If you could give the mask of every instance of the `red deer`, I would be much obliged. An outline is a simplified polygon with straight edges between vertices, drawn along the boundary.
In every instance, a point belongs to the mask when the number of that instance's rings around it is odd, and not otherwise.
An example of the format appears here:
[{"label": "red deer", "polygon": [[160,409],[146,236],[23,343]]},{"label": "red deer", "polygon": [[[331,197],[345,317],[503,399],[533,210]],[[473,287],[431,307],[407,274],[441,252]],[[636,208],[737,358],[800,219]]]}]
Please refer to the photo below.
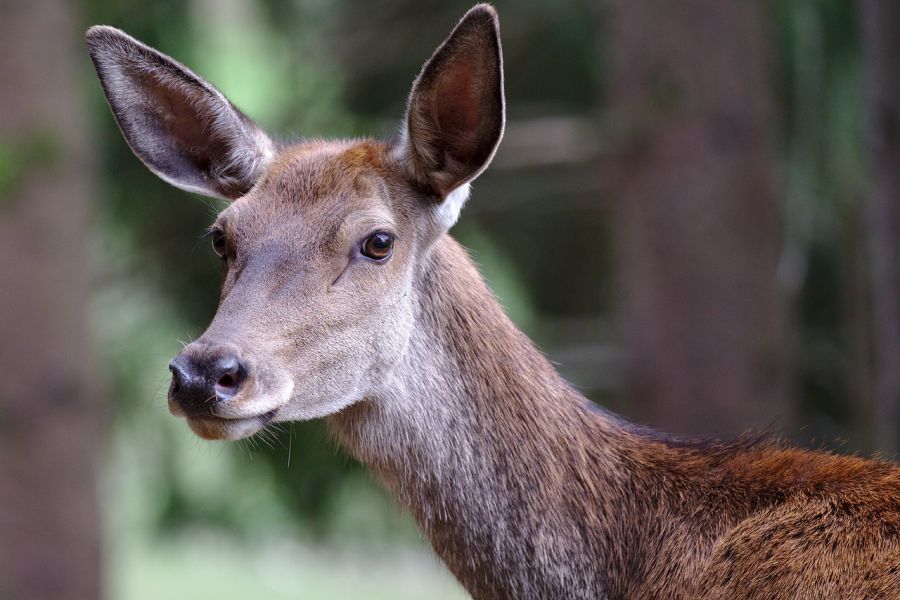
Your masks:
[{"label": "red deer", "polygon": [[448,234],[469,194],[469,184],[488,166],[502,137],[505,117],[501,47],[497,14],[489,5],[478,5],[466,14],[415,79],[399,135],[389,140],[275,142],[211,85],[174,60],[108,26],[90,28],[86,40],[111,109],[132,150],[155,174],[183,189],[232,201],[211,226],[212,245],[226,266],[219,308],[207,331],[172,360],[169,408],[203,438],[231,440],[253,435],[270,423],[324,417],[337,439],[370,468],[413,515],[435,551],[475,599],[900,598],[900,469],[892,463],[785,448],[770,442],[717,443],[679,440],[629,423],[595,407],[569,385],[505,315],[464,250]]}]

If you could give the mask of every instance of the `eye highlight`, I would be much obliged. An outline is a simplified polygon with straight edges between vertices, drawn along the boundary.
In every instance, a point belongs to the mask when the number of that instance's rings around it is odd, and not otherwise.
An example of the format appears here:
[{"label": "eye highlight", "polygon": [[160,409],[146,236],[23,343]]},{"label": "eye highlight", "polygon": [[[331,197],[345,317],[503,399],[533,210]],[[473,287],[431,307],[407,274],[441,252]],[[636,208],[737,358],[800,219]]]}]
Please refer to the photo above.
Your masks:
[{"label": "eye highlight", "polygon": [[228,241],[225,234],[222,230],[216,229],[211,232],[211,241],[214,252],[222,259],[226,258],[228,250]]},{"label": "eye highlight", "polygon": [[362,255],[372,260],[381,262],[386,260],[391,256],[395,237],[387,232],[380,231],[372,234],[363,241],[360,251]]}]

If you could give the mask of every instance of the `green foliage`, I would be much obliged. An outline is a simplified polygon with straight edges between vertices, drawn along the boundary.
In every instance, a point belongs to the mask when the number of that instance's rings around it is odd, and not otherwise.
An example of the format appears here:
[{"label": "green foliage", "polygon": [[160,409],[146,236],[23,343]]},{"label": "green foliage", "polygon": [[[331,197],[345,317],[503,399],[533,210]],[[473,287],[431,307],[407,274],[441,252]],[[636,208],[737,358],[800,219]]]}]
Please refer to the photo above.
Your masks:
[{"label": "green foliage", "polygon": [[859,397],[860,369],[866,369],[859,361],[858,328],[863,326],[859,306],[864,303],[860,278],[864,268],[859,230],[866,173],[862,123],[863,105],[862,64],[855,4],[841,0],[797,0],[775,4],[782,53],[779,64],[785,181],[784,218],[786,237],[781,276],[793,300],[792,365],[804,416],[814,418],[807,435],[825,444],[838,437],[854,439],[853,446],[866,448],[870,442],[862,432],[858,409],[865,399]]},{"label": "green foliage", "polygon": [[43,129],[35,129],[18,139],[12,139],[0,136],[0,207],[9,199],[17,186],[24,178],[37,171],[45,173],[58,164],[62,156],[62,143],[54,132]]}]

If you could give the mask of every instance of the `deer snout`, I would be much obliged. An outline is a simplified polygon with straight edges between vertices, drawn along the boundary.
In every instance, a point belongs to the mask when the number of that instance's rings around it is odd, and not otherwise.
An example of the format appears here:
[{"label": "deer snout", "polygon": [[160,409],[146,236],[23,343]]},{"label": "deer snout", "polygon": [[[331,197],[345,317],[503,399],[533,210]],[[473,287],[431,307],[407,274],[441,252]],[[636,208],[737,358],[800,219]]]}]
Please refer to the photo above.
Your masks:
[{"label": "deer snout", "polygon": [[227,401],[236,395],[247,378],[247,367],[236,354],[223,350],[211,350],[200,356],[182,353],[170,362],[169,368],[172,373],[172,379],[169,395],[171,401],[175,403],[189,416],[215,415],[216,405]]}]

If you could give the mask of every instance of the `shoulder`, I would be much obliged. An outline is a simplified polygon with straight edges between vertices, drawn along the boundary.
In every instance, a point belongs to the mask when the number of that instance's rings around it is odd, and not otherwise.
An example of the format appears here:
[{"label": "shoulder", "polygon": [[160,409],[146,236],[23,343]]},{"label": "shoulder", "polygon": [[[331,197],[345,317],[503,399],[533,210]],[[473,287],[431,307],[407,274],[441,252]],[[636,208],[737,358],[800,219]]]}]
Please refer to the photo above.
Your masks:
[{"label": "shoulder", "polygon": [[715,546],[697,587],[699,598],[741,597],[750,599],[807,598],[900,598],[900,514],[896,502],[873,501],[852,493],[841,493],[817,498],[799,497],[760,511],[737,524]]}]

